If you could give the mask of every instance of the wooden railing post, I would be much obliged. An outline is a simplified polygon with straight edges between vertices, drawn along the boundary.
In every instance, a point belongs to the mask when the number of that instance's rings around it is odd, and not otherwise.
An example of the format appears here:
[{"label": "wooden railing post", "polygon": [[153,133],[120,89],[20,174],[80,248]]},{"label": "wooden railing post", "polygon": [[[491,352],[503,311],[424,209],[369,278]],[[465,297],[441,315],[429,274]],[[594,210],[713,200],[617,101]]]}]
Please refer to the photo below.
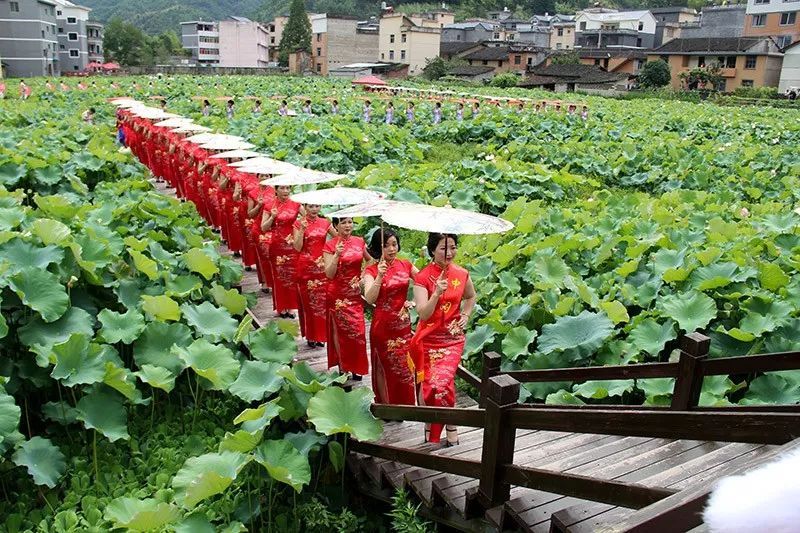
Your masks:
[{"label": "wooden railing post", "polygon": [[699,361],[707,357],[710,346],[710,338],[697,332],[693,332],[684,336],[680,339],[680,354],[678,364],[678,371],[670,409],[675,410],[687,410],[697,407],[703,383],[703,376]]},{"label": "wooden railing post", "polygon": [[507,423],[507,409],[516,405],[519,397],[520,383],[510,376],[502,375],[490,377],[484,385],[486,391],[485,420],[482,448],[481,474],[478,492],[472,497],[484,510],[507,502],[510,495],[510,484],[503,480],[502,465],[513,464],[516,430]]},{"label": "wooden railing post", "polygon": [[483,364],[481,378],[481,386],[479,392],[479,407],[485,407],[486,393],[488,385],[488,380],[492,377],[500,374],[501,356],[495,352],[483,353]]}]

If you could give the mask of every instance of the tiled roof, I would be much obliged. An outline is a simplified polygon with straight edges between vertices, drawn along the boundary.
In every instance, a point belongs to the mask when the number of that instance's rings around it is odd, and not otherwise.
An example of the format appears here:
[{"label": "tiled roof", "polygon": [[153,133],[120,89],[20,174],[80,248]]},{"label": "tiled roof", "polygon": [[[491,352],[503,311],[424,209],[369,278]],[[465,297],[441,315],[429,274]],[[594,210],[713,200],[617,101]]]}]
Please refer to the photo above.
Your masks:
[{"label": "tiled roof", "polygon": [[471,60],[505,60],[508,58],[509,48],[505,46],[501,46],[499,47],[487,47],[464,56],[464,59]]},{"label": "tiled roof", "polygon": [[581,47],[574,50],[580,58],[636,58],[643,59],[647,57],[647,51],[640,49],[618,48],[587,48]]},{"label": "tiled roof", "polygon": [[664,53],[697,52],[744,52],[768,39],[764,37],[712,38],[679,38],[671,40],[655,50],[653,52]]},{"label": "tiled roof", "polygon": [[494,68],[490,66],[476,65],[466,65],[460,66],[454,68],[448,72],[448,75],[455,76],[464,76],[466,77],[475,76],[488,73],[494,71]]},{"label": "tiled roof", "polygon": [[623,73],[610,73],[603,70],[599,66],[579,64],[571,64],[569,65],[551,65],[534,69],[532,75],[524,79],[520,84],[522,86],[532,86],[559,83],[598,84],[607,84],[616,82],[627,78],[629,74]]},{"label": "tiled roof", "polygon": [[460,53],[469,49],[482,46],[480,43],[474,42],[452,41],[448,42],[440,42],[440,55],[451,55]]}]

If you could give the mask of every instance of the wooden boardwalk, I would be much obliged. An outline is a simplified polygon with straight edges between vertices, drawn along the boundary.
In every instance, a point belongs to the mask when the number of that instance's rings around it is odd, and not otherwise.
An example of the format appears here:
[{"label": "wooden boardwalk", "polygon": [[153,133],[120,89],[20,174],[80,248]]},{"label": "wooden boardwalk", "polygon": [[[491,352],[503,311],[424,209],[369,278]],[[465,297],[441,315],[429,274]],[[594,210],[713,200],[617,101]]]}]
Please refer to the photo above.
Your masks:
[{"label": "wooden boardwalk", "polygon": [[[383,435],[376,446],[354,447],[358,452],[349,454],[347,462],[358,489],[368,496],[388,501],[397,489],[407,490],[421,502],[423,515],[463,531],[525,531],[538,532],[653,531],[625,525],[648,509],[647,504],[625,507],[607,502],[634,501],[614,493],[632,487],[637,496],[666,501],[700,487],[707,489],[714,480],[766,460],[781,449],[780,445],[800,434],[800,423],[789,438],[776,437],[773,444],[750,437],[734,442],[626,435],[618,430],[610,434],[539,429],[530,421],[527,429],[516,429],[510,463],[524,471],[526,467],[534,480],[522,485],[511,483],[510,495],[501,505],[477,507],[474,496],[479,486],[486,436],[483,427],[460,427],[460,445],[448,448],[423,442],[423,421],[385,421]],[[255,272],[245,272],[241,291],[258,294],[257,303],[250,311],[258,325],[276,319],[270,295],[261,292]],[[325,348],[311,348],[299,337],[296,362],[304,362],[317,371],[327,371]],[[460,392],[456,406],[477,415],[488,410],[480,409],[474,400]],[[415,463],[429,466],[457,462],[457,467],[431,469],[404,463],[400,458],[409,458],[412,451]],[[588,498],[586,489],[576,487],[587,482],[608,482]],[[563,485],[548,480],[548,473],[564,475]],[[365,375],[362,382],[350,382],[345,386],[370,386],[370,377]],[[563,421],[575,416],[573,410],[563,409]],[[470,476],[442,472],[448,469],[474,473]],[[658,428],[650,428],[650,433],[658,434]]]}]

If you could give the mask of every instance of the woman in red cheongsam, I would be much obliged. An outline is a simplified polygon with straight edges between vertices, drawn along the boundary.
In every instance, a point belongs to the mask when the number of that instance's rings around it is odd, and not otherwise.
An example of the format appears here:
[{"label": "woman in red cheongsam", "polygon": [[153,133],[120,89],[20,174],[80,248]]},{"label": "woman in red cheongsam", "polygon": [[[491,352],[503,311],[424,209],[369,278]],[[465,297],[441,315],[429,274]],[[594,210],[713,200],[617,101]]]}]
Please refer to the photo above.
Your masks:
[{"label": "woman in red cheongsam", "polygon": [[262,231],[263,219],[265,218],[264,211],[271,209],[275,198],[275,193],[273,187],[263,186],[258,182],[248,190],[249,199],[248,200],[245,238],[249,247],[255,252],[252,263],[246,263],[248,270],[250,265],[256,264],[259,281],[262,285],[262,290],[266,293],[273,284],[272,273],[268,258],[271,233]]},{"label": "woman in red cheongsam", "polygon": [[361,291],[361,272],[363,262],[371,260],[363,239],[352,235],[353,225],[352,218],[334,219],[333,224],[339,235],[326,243],[323,253],[326,275],[329,280],[326,301],[327,310],[328,368],[338,365],[340,372],[352,372],[354,379],[358,380],[370,371],[366,350],[365,325]]},{"label": "woman in red cheongsam", "polygon": [[[411,353],[417,375],[417,382],[421,382],[419,398],[422,405],[441,407],[453,407],[455,400],[455,374],[461,359],[465,343],[464,329],[475,305],[476,295],[474,287],[467,270],[453,263],[457,248],[457,236],[432,233],[428,237],[427,249],[433,261],[415,276],[414,297],[419,317],[416,332],[411,342]],[[442,427],[440,423],[426,424],[425,441],[440,442]],[[447,426],[447,445],[458,444],[458,434],[456,426]]]},{"label": "woman in red cheongsam", "polygon": [[312,347],[322,347],[327,340],[326,323],[326,301],[327,279],[324,270],[323,249],[328,235],[335,236],[335,232],[329,220],[319,216],[320,205],[308,204],[305,208],[306,215],[298,220],[294,226],[294,247],[297,252],[296,271],[298,302],[298,315],[302,337],[306,338],[308,345]]},{"label": "woman in red cheongsam", "polygon": [[270,232],[269,255],[269,263],[272,270],[273,308],[281,318],[294,318],[291,311],[298,308],[296,281],[296,257],[297,253],[294,247],[293,227],[301,210],[301,205],[289,198],[291,187],[278,185],[275,189],[275,200],[271,208],[262,215],[262,232]]},{"label": "woman in red cheongsam", "polygon": [[372,372],[372,386],[377,403],[416,405],[414,365],[410,359],[409,344],[412,337],[409,309],[411,302],[407,301],[409,284],[418,271],[408,260],[396,258],[400,248],[399,237],[390,229],[376,231],[371,239],[369,249],[370,255],[376,258],[381,257],[380,261],[367,267],[364,272],[365,301],[376,306],[370,328],[370,345]]}]

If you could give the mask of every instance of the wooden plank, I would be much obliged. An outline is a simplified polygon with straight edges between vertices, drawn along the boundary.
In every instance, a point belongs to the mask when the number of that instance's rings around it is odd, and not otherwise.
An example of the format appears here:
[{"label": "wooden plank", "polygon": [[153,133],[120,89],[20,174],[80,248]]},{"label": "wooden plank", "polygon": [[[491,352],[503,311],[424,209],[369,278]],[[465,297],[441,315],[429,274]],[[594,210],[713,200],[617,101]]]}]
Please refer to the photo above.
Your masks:
[{"label": "wooden plank", "polygon": [[619,379],[677,377],[678,363],[641,363],[643,364],[613,365],[598,367],[583,367],[533,370],[510,371],[502,373],[512,377],[522,383],[533,382],[564,381],[578,381]]},{"label": "wooden plank", "polygon": [[484,385],[485,400],[484,442],[482,447],[480,480],[477,501],[485,509],[501,505],[508,500],[511,488],[508,482],[501,473],[502,465],[514,463],[516,433],[515,428],[507,423],[507,413],[510,407],[516,404],[519,397],[520,383],[506,375],[492,376]]},{"label": "wooden plank", "polygon": [[503,479],[514,485],[551,492],[557,492],[568,496],[635,508],[643,507],[673,494],[672,490],[627,483],[611,480],[601,480],[586,476],[564,473],[560,473],[534,468],[512,465],[504,465],[502,469],[503,473]]},{"label": "wooden plank", "polygon": [[[600,411],[605,410],[616,411],[628,411],[633,410],[643,412],[657,412],[666,411],[667,407],[659,406],[631,405],[606,405],[602,404],[566,405],[532,404],[520,404],[516,408],[535,409],[558,409],[570,411],[576,410],[583,411]],[[692,412],[716,412],[729,413],[752,412],[796,412],[800,411],[800,404],[794,405],[738,405],[711,407],[712,406],[700,406],[692,408]]]},{"label": "wooden plank", "polygon": [[483,409],[466,409],[420,406],[407,406],[384,404],[373,404],[371,408],[374,416],[387,420],[404,420],[430,423],[435,422],[461,426],[483,427],[485,414]]},{"label": "wooden plank", "polygon": [[348,447],[353,451],[389,460],[440,471],[446,473],[451,473],[476,478],[480,477],[481,461],[439,456],[433,454],[390,446],[352,440]]},{"label": "wooden plank", "polygon": [[593,447],[585,452],[572,454],[568,457],[553,461],[548,461],[538,467],[546,470],[561,471],[572,471],[589,463],[615,455],[621,452],[650,442],[656,440],[643,437],[625,437],[618,440],[602,445]]},{"label": "wooden plank", "polygon": [[605,513],[611,510],[620,508],[609,504],[587,503],[574,505],[553,513],[551,519],[553,532],[565,533],[572,530],[572,527]]},{"label": "wooden plank", "polygon": [[782,352],[778,353],[727,357],[703,360],[699,365],[701,372],[705,375],[716,375],[739,374],[800,369],[800,352]]},{"label": "wooden plank", "polygon": [[800,434],[800,415],[791,413],[734,413],[712,412],[668,411],[659,412],[634,410],[626,411],[600,410],[591,412],[578,410],[510,408],[508,417],[510,424],[518,428],[581,432],[633,436],[673,438],[688,438],[723,441],[781,444],[791,441],[794,435]]},{"label": "wooden plank", "polygon": [[[760,446],[747,443],[731,443],[717,450],[683,463],[661,471],[642,480],[641,483],[648,486],[667,487],[724,463],[751,451]],[[626,481],[630,476],[621,476],[620,480]],[[634,473],[635,477],[641,479],[641,473]]]},{"label": "wooden plank", "polygon": [[481,382],[480,378],[461,365],[459,365],[456,372],[456,376],[462,379],[472,386],[480,390],[481,386]]},{"label": "wooden plank", "polygon": [[[604,465],[593,463],[585,465],[575,473],[584,473],[583,468],[591,468],[593,476],[605,479],[613,479],[642,469],[659,462],[663,464],[667,460],[696,449],[703,445],[703,441],[690,441],[681,440],[669,442],[657,448],[644,451],[636,449],[636,455],[626,458],[616,458],[614,462]],[[655,440],[650,442],[664,442]],[[708,453],[701,450],[701,454]]]}]

